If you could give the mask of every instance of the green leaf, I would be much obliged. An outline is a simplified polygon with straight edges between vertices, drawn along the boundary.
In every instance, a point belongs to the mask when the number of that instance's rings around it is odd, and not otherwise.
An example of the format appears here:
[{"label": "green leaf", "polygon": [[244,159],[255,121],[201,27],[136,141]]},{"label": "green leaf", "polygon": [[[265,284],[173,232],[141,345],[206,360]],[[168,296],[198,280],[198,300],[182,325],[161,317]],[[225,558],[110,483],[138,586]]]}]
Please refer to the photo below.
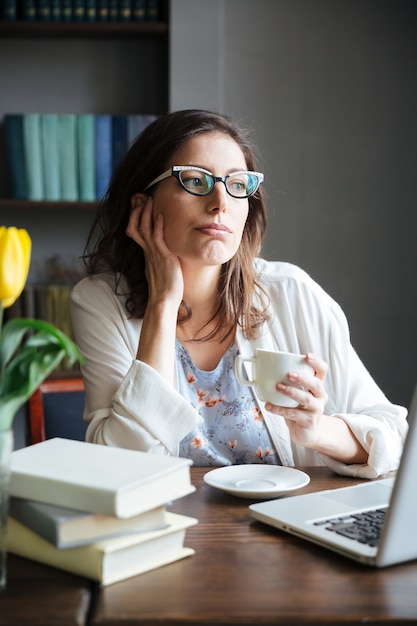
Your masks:
[{"label": "green leaf", "polygon": [[[84,359],[76,344],[61,331],[46,321],[21,318],[16,318],[7,322],[0,333],[0,430],[10,428],[15,414],[18,410],[29,398],[38,387],[65,358],[68,367],[73,366],[76,362],[83,363]],[[27,332],[29,336],[25,339]]]}]

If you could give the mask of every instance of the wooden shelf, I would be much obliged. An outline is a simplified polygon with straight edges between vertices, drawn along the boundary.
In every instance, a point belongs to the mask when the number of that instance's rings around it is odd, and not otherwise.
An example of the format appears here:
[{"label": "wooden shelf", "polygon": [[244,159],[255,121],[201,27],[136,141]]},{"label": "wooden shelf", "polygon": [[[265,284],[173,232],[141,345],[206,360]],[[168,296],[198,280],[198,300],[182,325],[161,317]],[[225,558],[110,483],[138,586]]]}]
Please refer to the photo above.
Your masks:
[{"label": "wooden shelf", "polygon": [[32,211],[43,210],[63,211],[72,210],[95,211],[97,207],[98,202],[63,201],[33,201],[2,198],[0,200],[0,210],[34,210]]},{"label": "wooden shelf", "polygon": [[146,37],[151,38],[164,38],[168,36],[168,22],[62,22],[20,21],[18,20],[13,22],[4,21],[0,21],[0,38],[109,38],[142,38]]}]

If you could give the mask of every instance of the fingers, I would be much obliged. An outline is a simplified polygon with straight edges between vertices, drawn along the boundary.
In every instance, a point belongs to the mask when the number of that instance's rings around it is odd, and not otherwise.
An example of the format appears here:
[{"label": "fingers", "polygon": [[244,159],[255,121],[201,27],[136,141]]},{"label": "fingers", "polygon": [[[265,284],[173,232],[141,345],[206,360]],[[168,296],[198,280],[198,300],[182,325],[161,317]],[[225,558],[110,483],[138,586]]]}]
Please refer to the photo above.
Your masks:
[{"label": "fingers", "polygon": [[288,374],[288,382],[279,382],[276,386],[277,390],[292,399],[296,404],[295,408],[290,408],[274,405],[267,403],[264,407],[269,411],[275,413],[290,419],[299,419],[302,412],[308,412],[317,415],[322,414],[328,398],[324,388],[324,381],[328,367],[324,361],[310,352],[306,357],[306,361],[310,364],[313,369],[314,374],[309,374],[293,371]]}]

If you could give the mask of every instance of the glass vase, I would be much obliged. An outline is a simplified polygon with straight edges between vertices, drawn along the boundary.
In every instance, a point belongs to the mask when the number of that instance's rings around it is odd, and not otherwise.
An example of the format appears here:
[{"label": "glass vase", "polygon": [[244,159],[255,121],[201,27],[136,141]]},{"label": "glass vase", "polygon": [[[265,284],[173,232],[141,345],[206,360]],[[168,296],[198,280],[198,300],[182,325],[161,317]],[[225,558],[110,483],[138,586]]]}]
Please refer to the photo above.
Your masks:
[{"label": "glass vase", "polygon": [[7,581],[7,532],[9,504],[9,492],[11,469],[11,456],[13,449],[14,438],[12,429],[4,431],[0,431],[0,591],[5,589]]}]

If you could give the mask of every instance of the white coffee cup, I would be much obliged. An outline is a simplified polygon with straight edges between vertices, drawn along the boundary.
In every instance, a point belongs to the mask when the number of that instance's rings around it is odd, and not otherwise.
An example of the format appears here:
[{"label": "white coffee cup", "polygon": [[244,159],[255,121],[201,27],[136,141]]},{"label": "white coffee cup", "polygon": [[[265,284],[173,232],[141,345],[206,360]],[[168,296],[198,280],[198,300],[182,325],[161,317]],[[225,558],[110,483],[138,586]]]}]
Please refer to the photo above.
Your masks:
[{"label": "white coffee cup", "polygon": [[[276,390],[276,386],[278,382],[283,382],[288,385],[292,385],[288,378],[288,373],[292,371],[313,374],[313,368],[305,361],[305,355],[299,354],[260,349],[256,349],[253,357],[240,355],[236,357],[234,369],[237,378],[241,385],[254,387],[259,398],[264,402],[269,402],[277,406],[290,407],[294,407],[299,404],[292,399]],[[243,373],[243,365],[245,362],[252,363],[252,379],[248,380]]]}]

